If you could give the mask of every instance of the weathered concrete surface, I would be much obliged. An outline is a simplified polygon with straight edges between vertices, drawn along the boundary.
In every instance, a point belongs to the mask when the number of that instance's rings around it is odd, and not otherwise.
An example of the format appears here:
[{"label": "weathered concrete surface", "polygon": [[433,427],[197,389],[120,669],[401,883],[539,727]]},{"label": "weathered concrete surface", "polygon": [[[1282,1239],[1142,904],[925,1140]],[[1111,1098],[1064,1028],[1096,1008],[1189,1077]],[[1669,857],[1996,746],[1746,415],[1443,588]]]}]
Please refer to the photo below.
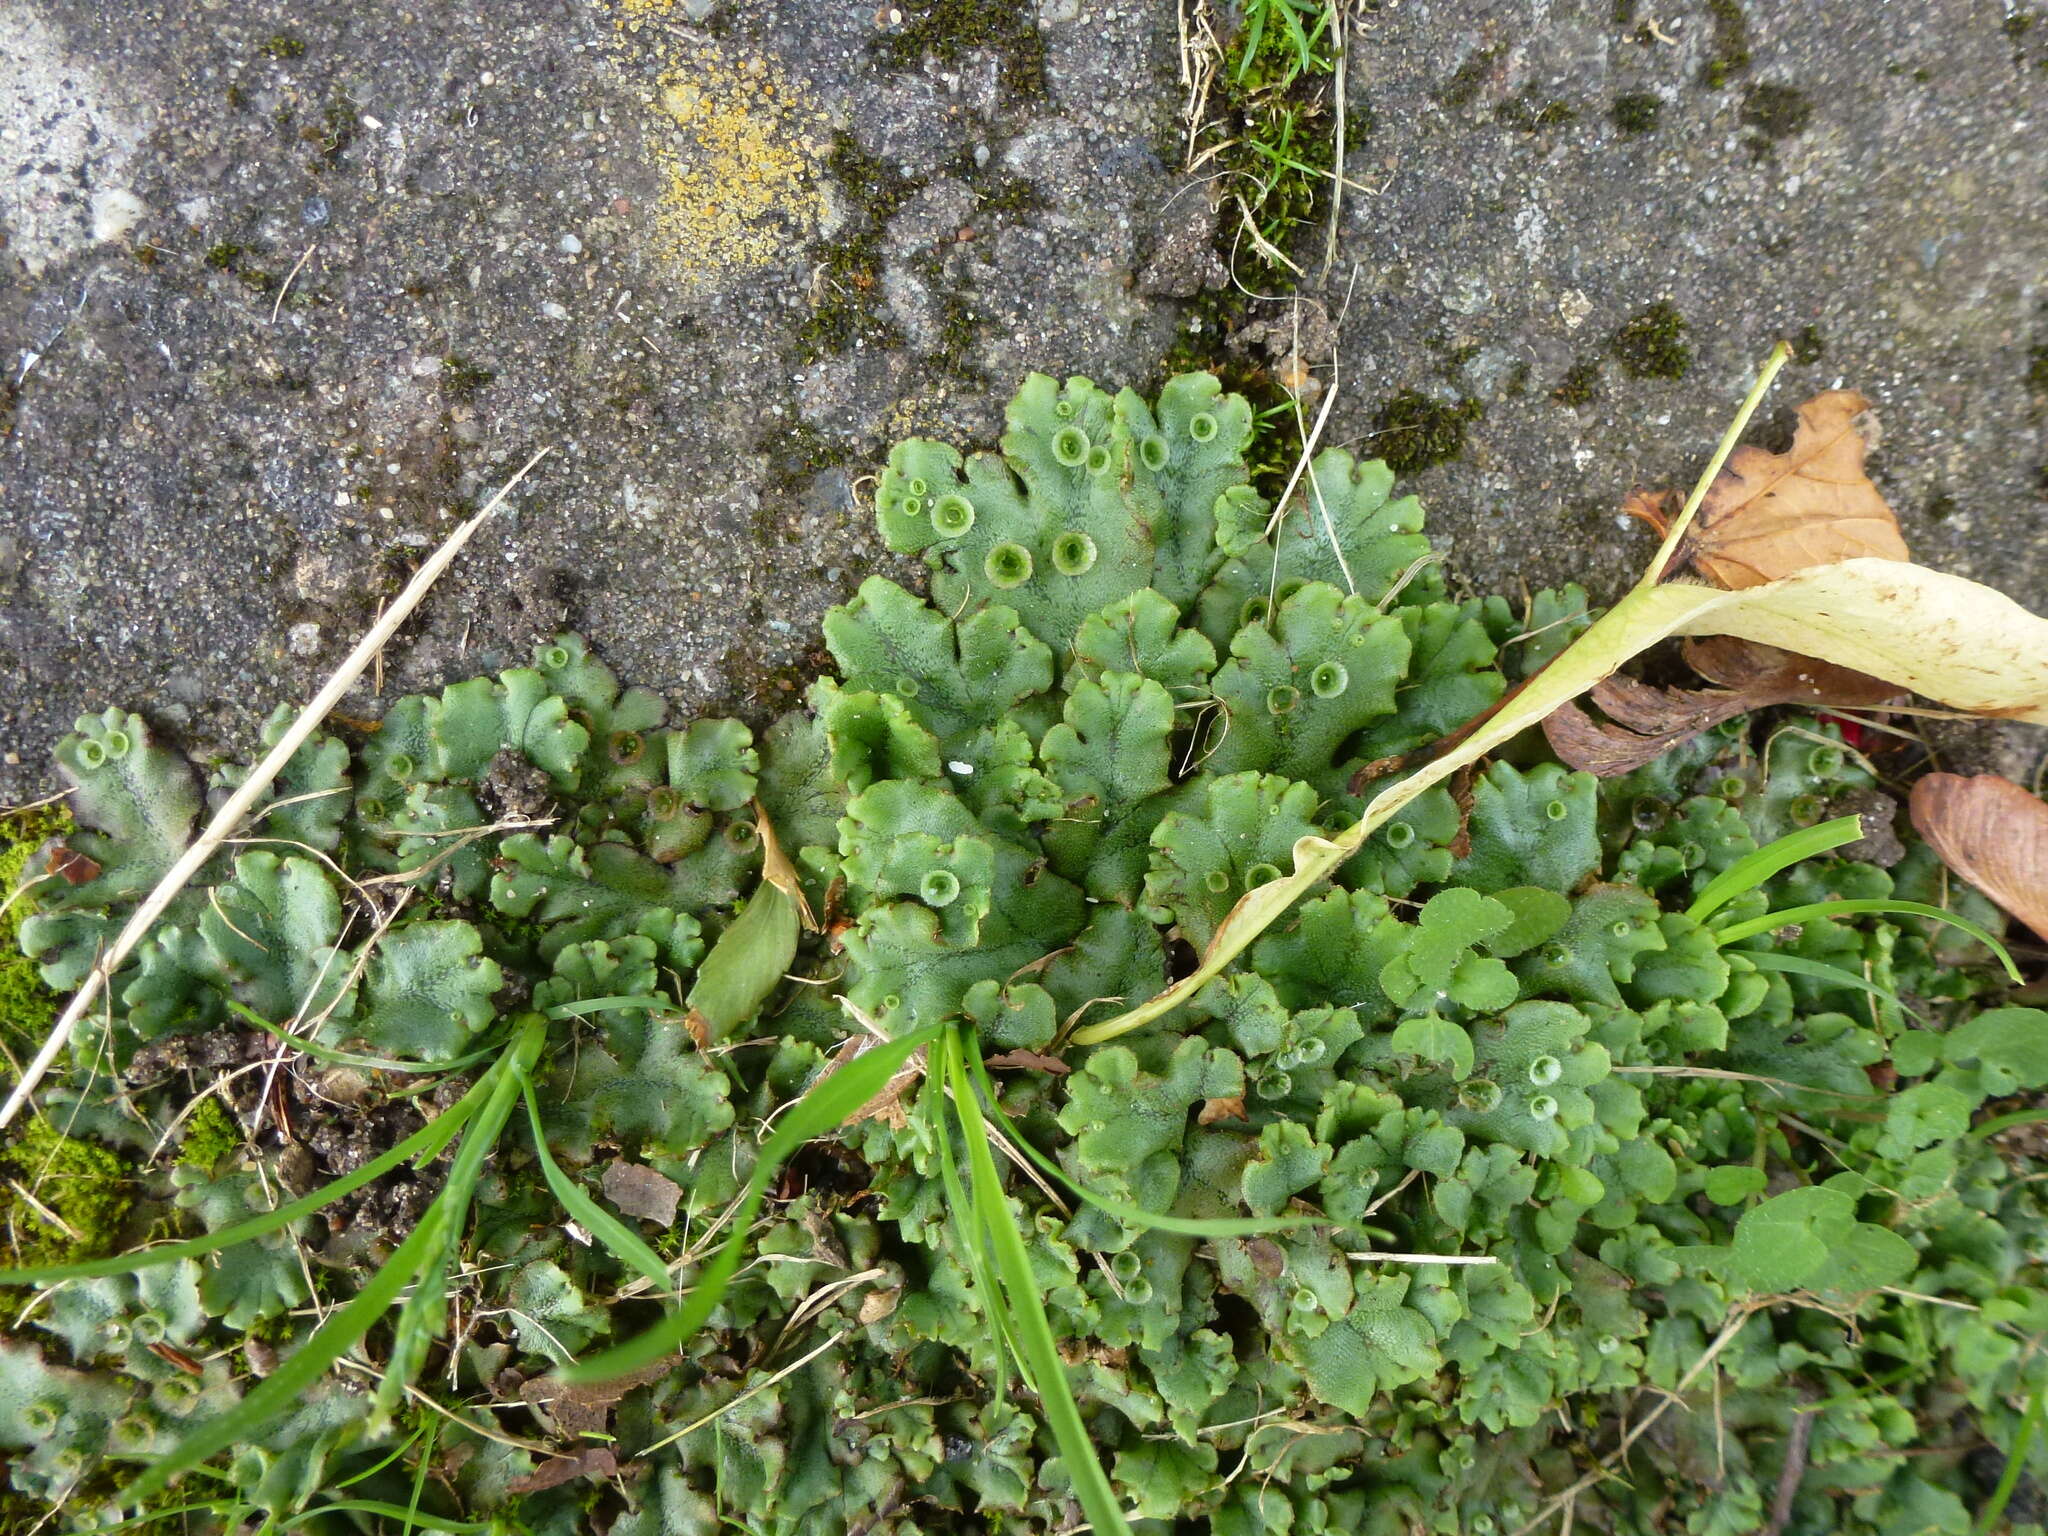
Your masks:
[{"label": "weathered concrete surface", "polygon": [[[201,751],[244,749],[275,702],[303,698],[433,542],[541,445],[555,452],[474,544],[386,660],[387,693],[525,659],[534,640],[564,624],[585,630],[620,671],[686,703],[754,701],[814,647],[819,615],[874,567],[877,551],[850,489],[892,437],[920,427],[989,436],[1012,382],[1031,367],[1140,378],[1157,365],[1175,317],[1136,300],[1129,282],[1170,182],[1152,146],[1170,135],[1171,18],[1141,4],[1050,5],[989,47],[889,64],[872,2],[703,7],[697,0],[444,0],[407,9],[340,2],[103,5],[100,0],[0,0],[2,105],[0,330],[7,383],[0,449],[0,748],[0,798],[39,787],[48,745],[81,707],[138,706]],[[800,330],[822,307],[873,334],[813,359]],[[881,229],[872,185],[883,182],[897,209]]]},{"label": "weathered concrete surface", "polygon": [[[819,613],[880,562],[854,487],[889,438],[914,428],[984,439],[1027,368],[1146,381],[1181,317],[1132,283],[1198,198],[1173,175],[1175,8],[1169,0],[945,0],[987,37],[924,39],[868,0],[516,0],[491,5],[0,0],[0,730],[0,798],[39,788],[46,745],[82,706],[135,704],[202,752],[246,748],[273,703],[302,698],[432,541],[540,445],[556,449],[387,656],[386,693],[518,659],[555,626],[582,628],[621,672],[684,703],[765,704],[810,654]],[[2048,607],[2041,396],[2025,376],[2048,331],[2048,27],[2016,35],[1976,0],[1752,8],[1747,62],[1713,90],[1700,80],[1735,6],[1679,0],[1618,25],[1614,0],[1410,0],[1360,17],[1350,61],[1353,111],[1371,111],[1335,270],[1307,291],[1342,317],[1331,439],[1372,451],[1377,403],[1401,387],[1480,401],[1462,458],[1417,476],[1456,572],[1479,588],[1578,579],[1611,594],[1648,548],[1613,512],[1628,485],[1690,475],[1773,337],[1812,328],[1823,355],[1788,372],[1781,402],[1842,379],[1877,399],[1887,434],[1879,471],[1918,553]],[[1551,391],[1633,313],[1663,298],[1687,320],[1696,361],[1682,381],[1628,379],[1611,359],[1586,405],[1557,404]],[[1608,109],[1630,91],[1661,99],[1655,131],[1624,135]],[[1765,82],[1803,92],[1808,120],[1778,137],[1791,114],[1750,93]]]},{"label": "weathered concrete surface", "polygon": [[[1873,465],[1918,559],[2000,585],[2038,608],[2048,608],[2047,366],[2030,389],[2027,374],[2048,329],[2048,28],[2006,28],[1999,7],[1949,0],[1900,7],[1845,0],[1746,9],[1747,62],[1713,90],[1702,77],[1729,49],[1727,4],[1414,0],[1364,20],[1352,56],[1375,128],[1350,170],[1372,195],[1350,194],[1342,252],[1323,297],[1344,314],[1338,357],[1345,376],[1330,439],[1373,451],[1376,402],[1402,386],[1482,403],[1462,458],[1416,477],[1455,571],[1490,592],[1576,579],[1610,597],[1636,572],[1651,546],[1647,531],[1614,515],[1631,484],[1689,486],[1775,338],[1819,343],[1819,358],[1787,368],[1771,403],[1787,436],[1792,405],[1816,390],[1844,383],[1875,401],[1884,435]],[[1660,299],[1682,316],[1695,360],[1681,381],[1631,378],[1607,350],[1613,332]],[[1655,130],[1630,135],[1611,119],[1614,100],[1636,92],[1658,98]],[[1552,397],[1575,362],[1603,363],[1591,400],[1576,408]],[[1572,118],[1533,130],[1512,125],[1555,102]]]}]

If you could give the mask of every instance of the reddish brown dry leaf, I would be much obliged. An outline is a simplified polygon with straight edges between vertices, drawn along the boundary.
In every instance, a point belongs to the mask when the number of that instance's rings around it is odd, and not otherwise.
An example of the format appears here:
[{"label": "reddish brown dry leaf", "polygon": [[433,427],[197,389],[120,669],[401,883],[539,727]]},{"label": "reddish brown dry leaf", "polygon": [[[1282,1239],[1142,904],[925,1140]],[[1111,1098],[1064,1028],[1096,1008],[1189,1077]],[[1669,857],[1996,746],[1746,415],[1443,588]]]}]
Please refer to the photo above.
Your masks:
[{"label": "reddish brown dry leaf", "polygon": [[1066,1076],[1072,1069],[1060,1058],[1024,1049],[1017,1049],[988,1058],[985,1064],[992,1069],[1026,1069],[1043,1071],[1055,1076]]},{"label": "reddish brown dry leaf", "polygon": [[[908,1115],[902,1103],[904,1095],[923,1073],[925,1053],[922,1048],[912,1054],[890,1078],[879,1092],[849,1118],[849,1124],[877,1118],[893,1129],[900,1129],[908,1124]],[[836,1052],[819,1081],[844,1067],[877,1042],[872,1036],[857,1035],[848,1039]]]},{"label": "reddish brown dry leaf", "polygon": [[1898,696],[1899,690],[1887,682],[1765,645],[1719,636],[1686,645],[1686,657],[1695,670],[1723,687],[1697,690],[1661,689],[1618,674],[1593,688],[1590,698],[1608,718],[1600,722],[1575,703],[1563,705],[1543,722],[1552,750],[1568,765],[1606,778],[1631,771],[1708,727],[1740,714],[1773,705],[1796,704],[1811,708],[1872,708]]},{"label": "reddish brown dry leaf", "polygon": [[1248,1118],[1243,1096],[1207,1098],[1198,1114],[1198,1124],[1205,1126],[1227,1119],[1243,1120]]},{"label": "reddish brown dry leaf", "polygon": [[[1696,570],[1713,584],[1730,590],[1756,586],[1805,568],[1860,557],[1910,560],[1894,515],[1862,467],[1868,445],[1858,420],[1870,403],[1855,391],[1839,390],[1818,394],[1799,407],[1799,421],[1790,450],[1779,455],[1751,445],[1737,448],[1712,485],[1681,548]],[[1627,508],[1640,514],[1636,497]]]},{"label": "reddish brown dry leaf", "polygon": [[1683,505],[1676,492],[1668,489],[1653,491],[1637,487],[1625,498],[1620,510],[1623,515],[1633,517],[1649,525],[1661,539],[1668,531],[1671,520]]},{"label": "reddish brown dry leaf", "polygon": [[652,1221],[665,1228],[673,1225],[682,1192],[681,1187],[652,1168],[619,1160],[608,1166],[602,1176],[601,1187],[604,1194],[618,1209],[629,1216]]},{"label": "reddish brown dry leaf", "polygon": [[601,1481],[614,1475],[617,1470],[616,1456],[608,1447],[587,1447],[575,1455],[554,1457],[538,1466],[533,1472],[512,1481],[507,1486],[510,1492],[522,1494],[550,1489],[579,1478]]},{"label": "reddish brown dry leaf", "polygon": [[47,867],[50,874],[59,877],[72,886],[82,885],[99,876],[103,867],[91,858],[61,844],[51,846],[47,854]]},{"label": "reddish brown dry leaf", "polygon": [[662,1378],[673,1368],[673,1360],[663,1359],[612,1380],[584,1385],[568,1385],[552,1377],[527,1380],[516,1389],[520,1400],[547,1415],[561,1435],[603,1434],[608,1431],[610,1409],[634,1388]]},{"label": "reddish brown dry leaf", "polygon": [[1916,782],[1910,798],[1910,817],[1915,828],[1951,869],[2048,942],[2048,805],[2016,783],[1992,773],[1969,777],[1936,772]]}]

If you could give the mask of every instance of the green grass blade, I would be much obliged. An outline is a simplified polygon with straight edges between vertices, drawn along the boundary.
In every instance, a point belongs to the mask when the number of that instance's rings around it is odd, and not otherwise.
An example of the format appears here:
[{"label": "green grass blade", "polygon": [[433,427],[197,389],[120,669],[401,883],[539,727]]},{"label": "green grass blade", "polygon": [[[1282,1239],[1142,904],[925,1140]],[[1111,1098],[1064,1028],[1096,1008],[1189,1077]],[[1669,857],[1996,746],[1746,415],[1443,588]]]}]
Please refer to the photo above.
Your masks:
[{"label": "green grass blade", "polygon": [[2000,1478],[1972,1530],[1971,1536],[1988,1536],[2002,1515],[2024,1469],[2025,1459],[2041,1423],[2044,1405],[2044,1389],[2037,1389],[2029,1398]]},{"label": "green grass blade", "polygon": [[931,1048],[938,1060],[927,1076],[921,1106],[927,1115],[928,1131],[937,1147],[942,1179],[956,1234],[966,1255],[974,1297],[986,1313],[995,1336],[993,1395],[999,1404],[1007,1398],[1008,1350],[1012,1345],[1003,1326],[1001,1299],[989,1262],[988,1251],[973,1202],[961,1180],[953,1146],[953,1121],[946,1109],[952,1035],[943,1033]]},{"label": "green grass blade", "polygon": [[938,1026],[929,1026],[904,1037],[877,1044],[821,1080],[790,1107],[762,1147],[726,1241],[681,1306],[642,1334],[561,1372],[559,1379],[572,1386],[602,1381],[633,1371],[671,1352],[701,1326],[719,1302],[735,1272],[753,1220],[774,1177],[784,1161],[808,1141],[839,1128],[882,1090],[905,1061],[937,1036]]},{"label": "green grass blade", "polygon": [[1830,900],[1782,910],[1734,925],[1713,935],[1721,947],[1786,926],[1845,915],[1872,914],[1914,916],[1946,923],[1990,948],[2015,983],[2022,979],[2014,961],[2000,941],[1980,926],[1942,908],[1916,902],[1871,898]]},{"label": "green grass blade", "polygon": [[411,1512],[404,1506],[369,1500],[351,1500],[324,1504],[278,1521],[277,1528],[283,1530],[330,1514],[347,1513],[371,1514],[387,1519],[406,1521],[416,1528],[462,1536],[493,1531],[493,1522],[465,1522]]},{"label": "green grass blade", "polygon": [[663,1292],[672,1288],[666,1264],[639,1235],[595,1202],[553,1159],[547,1147],[539,1106],[530,1077],[522,1072],[520,1084],[528,1112],[538,1162],[548,1186],[571,1217],[629,1267],[637,1271]]},{"label": "green grass blade", "polygon": [[138,1503],[159,1496],[172,1478],[231,1445],[260,1438],[265,1430],[286,1415],[337,1359],[358,1342],[399,1297],[447,1235],[441,1230],[445,1218],[437,1206],[431,1209],[366,1285],[237,1405],[201,1425],[140,1474],[122,1493],[123,1502]]},{"label": "green grass blade", "polygon": [[319,1210],[417,1156],[423,1162],[437,1155],[490,1096],[498,1072],[495,1068],[484,1076],[457,1102],[418,1131],[377,1158],[305,1196],[243,1222],[197,1238],[153,1246],[99,1260],[0,1270],[0,1286],[50,1283],[61,1280],[121,1274],[190,1257],[201,1257],[274,1231]]},{"label": "green grass blade", "polygon": [[[404,1289],[459,1239],[459,1217],[468,1210],[466,1193],[457,1203],[446,1186],[415,1227],[364,1287],[240,1402],[218,1416],[203,1423],[139,1475],[122,1494],[127,1503],[143,1502],[160,1494],[172,1478],[233,1444],[254,1439],[284,1413],[397,1302]],[[501,1063],[478,1085],[490,1084],[491,1097],[477,1128],[501,1127],[518,1090],[513,1068],[538,1053],[545,1023],[536,1015],[528,1015]],[[449,1181],[452,1187],[467,1160],[479,1165],[496,1139],[473,1134],[465,1142]]]},{"label": "green grass blade", "polygon": [[434,1063],[372,1056],[341,1050],[313,1039],[292,1034],[239,1002],[228,1000],[228,1007],[247,1022],[318,1061],[329,1064],[366,1070],[411,1074],[446,1074],[501,1055],[504,1048],[502,1041],[446,1062]]},{"label": "green grass blade", "polygon": [[1863,835],[1860,817],[1849,814],[1785,835],[1745,856],[1709,882],[1687,910],[1686,915],[1699,922],[1741,894],[1760,885],[1793,864],[1860,839]]},{"label": "green grass blade", "polygon": [[2015,1126],[2048,1121],[2048,1108],[2014,1111],[1993,1117],[1971,1128],[1966,1138],[1975,1141],[1983,1140]]},{"label": "green grass blade", "polygon": [[1247,5],[1247,30],[1234,79],[1241,82],[1259,49],[1267,19],[1267,5],[1263,3],[1252,3]]},{"label": "green grass blade", "polygon": [[545,1010],[546,1017],[552,1020],[564,1020],[608,1011],[637,1010],[675,1010],[677,1005],[674,999],[659,995],[614,995],[599,998],[579,1000],[555,1005]]},{"label": "green grass blade", "polygon": [[1094,1531],[1109,1536],[1129,1536],[1129,1528],[1082,1419],[1041,1300],[1024,1241],[1006,1202],[990,1148],[987,1125],[980,1113],[973,1088],[961,1063],[964,1047],[956,1040],[950,1060],[955,1100],[964,1133],[978,1211],[992,1241],[995,1266],[1003,1282],[1012,1329],[1077,1496]]},{"label": "green grass blade", "polygon": [[383,1457],[365,1469],[330,1485],[331,1491],[338,1491],[362,1482],[375,1475],[399,1459],[424,1436],[430,1434],[439,1423],[438,1419],[430,1418]]},{"label": "green grass blade", "polygon": [[1063,1183],[1078,1197],[1128,1225],[1199,1237],[1222,1238],[1260,1235],[1317,1225],[1313,1217],[1187,1218],[1152,1212],[1098,1193],[1081,1184],[1029,1142],[1001,1108],[995,1088],[977,1051],[968,1051],[967,1064],[981,1090],[989,1112],[1006,1138],[1047,1174]]},{"label": "green grass blade", "polygon": [[536,1058],[545,1035],[546,1021],[531,1013],[522,1020],[489,1100],[473,1121],[428,1212],[428,1219],[438,1218],[442,1240],[420,1263],[418,1280],[395,1320],[392,1345],[376,1397],[377,1412],[389,1414],[418,1370],[446,1318],[445,1276],[456,1256],[484,1162],[495,1149],[518,1099],[529,1065]]},{"label": "green grass blade", "polygon": [[1745,958],[1759,969],[1794,974],[1865,992],[1891,1004],[1916,1019],[1923,1017],[1906,1006],[1895,992],[1841,967],[1803,957],[1771,951],[1745,951]]},{"label": "green grass blade", "polygon": [[231,1512],[240,1508],[234,1500],[216,1499],[169,1507],[129,1518],[111,1525],[82,1528],[77,1536],[114,1536],[118,1533],[137,1529],[165,1519],[188,1514],[204,1512],[223,1517],[223,1525],[231,1528],[235,1517]]}]

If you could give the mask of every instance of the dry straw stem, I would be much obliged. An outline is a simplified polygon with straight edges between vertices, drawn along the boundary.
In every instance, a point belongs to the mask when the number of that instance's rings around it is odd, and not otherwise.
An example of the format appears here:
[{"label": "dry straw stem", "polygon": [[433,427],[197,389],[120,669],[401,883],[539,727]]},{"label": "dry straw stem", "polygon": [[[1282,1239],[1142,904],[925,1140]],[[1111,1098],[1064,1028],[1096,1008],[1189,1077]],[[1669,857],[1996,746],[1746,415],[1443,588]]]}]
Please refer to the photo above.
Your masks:
[{"label": "dry straw stem", "polygon": [[87,975],[0,1110],[0,1129],[6,1128],[25,1105],[100,992],[176,896],[215,852],[232,836],[277,776],[369,666],[474,534],[551,449],[543,447],[476,514],[459,526],[421,566],[406,587],[297,717],[291,727],[216,814],[199,837],[160,880]]}]

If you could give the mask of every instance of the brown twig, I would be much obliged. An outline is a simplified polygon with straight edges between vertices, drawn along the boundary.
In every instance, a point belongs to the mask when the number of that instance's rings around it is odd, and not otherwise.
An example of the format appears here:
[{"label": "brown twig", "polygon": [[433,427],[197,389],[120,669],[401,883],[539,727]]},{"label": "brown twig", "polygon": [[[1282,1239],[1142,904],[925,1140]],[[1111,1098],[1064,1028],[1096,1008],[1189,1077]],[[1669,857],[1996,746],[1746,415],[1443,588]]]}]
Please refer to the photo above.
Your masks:
[{"label": "brown twig", "polygon": [[1781,1536],[1790,1520],[1794,1503],[1806,1468],[1808,1451],[1816,1410],[1808,1407],[1797,1410],[1788,1436],[1784,1463],[1778,1479],[1769,1521],[1759,1536]]}]

